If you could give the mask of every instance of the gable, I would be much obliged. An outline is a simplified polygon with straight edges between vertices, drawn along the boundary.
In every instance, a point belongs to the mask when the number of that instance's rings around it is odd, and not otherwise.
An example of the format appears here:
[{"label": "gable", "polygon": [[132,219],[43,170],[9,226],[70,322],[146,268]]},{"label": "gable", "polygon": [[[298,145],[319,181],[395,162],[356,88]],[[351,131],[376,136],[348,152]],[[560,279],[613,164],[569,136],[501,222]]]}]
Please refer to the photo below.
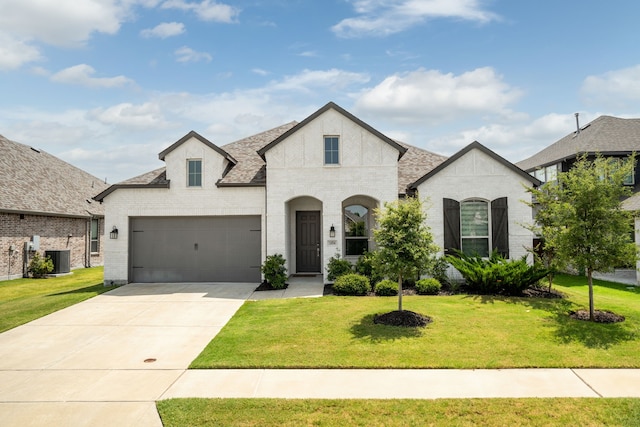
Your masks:
[{"label": "gable", "polygon": [[[324,106],[295,126],[258,151],[258,153],[264,160],[267,152],[282,142],[309,125],[314,122],[320,117],[329,111],[332,110],[359,127],[371,134],[374,135],[380,140],[392,147],[398,151],[398,160],[406,152],[405,148],[390,138],[386,136],[342,108],[333,102],[329,102]],[[337,132],[337,128],[333,129],[330,128],[322,130],[329,131],[333,130]],[[331,135],[331,133],[325,133],[325,135]]]},{"label": "gable", "polygon": [[542,185],[540,181],[476,141],[461,150],[413,183],[409,185],[409,189],[418,189],[419,186],[428,180],[439,174],[443,174],[460,177],[465,176],[471,177],[492,176],[504,176],[511,175],[520,179],[523,179],[536,186]]},{"label": "gable", "polygon": [[166,165],[166,175],[165,179],[171,182],[173,188],[181,188],[186,186],[186,166],[188,160],[202,160],[202,170],[203,186],[213,186],[218,180],[222,178],[227,171],[237,163],[236,159],[224,150],[209,141],[195,132],[192,131],[166,149],[159,153],[159,158],[165,161]]}]

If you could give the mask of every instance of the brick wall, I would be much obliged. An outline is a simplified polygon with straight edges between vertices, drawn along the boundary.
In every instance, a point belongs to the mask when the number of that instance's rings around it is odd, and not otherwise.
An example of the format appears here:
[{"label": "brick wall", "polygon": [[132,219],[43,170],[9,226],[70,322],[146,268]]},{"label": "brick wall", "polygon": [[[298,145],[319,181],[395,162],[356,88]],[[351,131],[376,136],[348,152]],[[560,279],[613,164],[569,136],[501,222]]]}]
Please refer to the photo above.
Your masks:
[{"label": "brick wall", "polygon": [[[70,265],[72,269],[87,267],[86,252],[88,219],[71,218],[9,213],[0,213],[0,280],[22,277],[23,273],[24,251],[24,243],[30,241],[34,235],[40,236],[40,247],[38,251],[42,256],[46,250],[70,250]],[[104,220],[100,219],[99,253],[91,254],[89,262],[91,266],[103,265]],[[14,252],[9,251],[11,246],[15,248]]]}]

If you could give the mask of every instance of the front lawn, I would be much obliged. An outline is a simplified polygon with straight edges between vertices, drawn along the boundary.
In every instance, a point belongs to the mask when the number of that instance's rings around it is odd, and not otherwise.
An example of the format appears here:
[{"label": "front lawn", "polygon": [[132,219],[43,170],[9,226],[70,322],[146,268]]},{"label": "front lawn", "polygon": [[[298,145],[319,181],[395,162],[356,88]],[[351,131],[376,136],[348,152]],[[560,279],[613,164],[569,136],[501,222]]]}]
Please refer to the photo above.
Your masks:
[{"label": "front lawn", "polygon": [[635,426],[640,418],[640,399],[620,399],[586,398],[577,399],[555,398],[551,399],[449,399],[427,400],[354,400],[226,399],[175,399],[157,402],[157,406],[164,426],[275,426],[364,426],[368,427],[383,426],[551,426]]},{"label": "front lawn", "polygon": [[42,279],[20,279],[5,281],[0,281],[0,311],[2,315],[0,319],[0,332],[2,332],[90,298],[111,289],[103,285],[103,266],[91,268],[74,270],[73,274],[54,278]]},{"label": "front lawn", "polygon": [[640,368],[640,289],[629,289],[624,285],[595,281],[595,301],[597,309],[613,311],[626,317],[626,322],[611,324],[598,324],[570,319],[567,314],[571,310],[585,307],[587,303],[586,279],[560,275],[554,286],[569,296],[565,300],[461,295],[447,296],[413,296],[404,298],[404,308],[430,316],[434,321],[423,329],[402,328],[373,324],[373,315],[397,309],[397,297],[342,297],[332,296],[315,299],[300,299],[253,301],[245,303],[230,321],[192,364],[190,368],[490,368],[565,367]]}]

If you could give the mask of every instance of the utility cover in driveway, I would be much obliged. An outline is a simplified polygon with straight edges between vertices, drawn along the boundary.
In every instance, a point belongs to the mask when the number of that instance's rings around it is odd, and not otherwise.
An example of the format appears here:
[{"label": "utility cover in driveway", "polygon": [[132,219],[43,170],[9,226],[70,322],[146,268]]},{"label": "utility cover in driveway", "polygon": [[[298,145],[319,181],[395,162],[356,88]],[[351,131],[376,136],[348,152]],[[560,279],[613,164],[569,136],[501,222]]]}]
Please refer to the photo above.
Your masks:
[{"label": "utility cover in driveway", "polygon": [[132,218],[130,226],[130,282],[260,282],[261,246],[261,220],[259,216],[220,216],[218,217],[148,217]]}]

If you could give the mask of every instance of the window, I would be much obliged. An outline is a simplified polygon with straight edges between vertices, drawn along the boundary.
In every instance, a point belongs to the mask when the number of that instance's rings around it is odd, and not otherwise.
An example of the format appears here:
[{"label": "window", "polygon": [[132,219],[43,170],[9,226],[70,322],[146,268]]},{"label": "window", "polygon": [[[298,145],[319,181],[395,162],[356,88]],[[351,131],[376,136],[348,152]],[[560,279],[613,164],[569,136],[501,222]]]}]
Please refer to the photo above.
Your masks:
[{"label": "window", "polygon": [[90,242],[90,253],[99,253],[99,219],[91,219]]},{"label": "window", "polygon": [[538,169],[531,173],[531,175],[543,182],[547,182],[556,181],[558,177],[558,173],[561,167],[561,163],[557,163],[555,164]]},{"label": "window", "polygon": [[488,202],[480,200],[471,200],[460,203],[461,241],[461,248],[464,253],[472,255],[475,254],[485,257],[489,257],[489,231]]},{"label": "window", "polygon": [[444,239],[445,253],[453,254],[453,250],[460,250],[466,254],[471,255],[489,256],[491,252],[495,250],[507,259],[509,255],[509,243],[507,197],[502,197],[489,202],[479,199],[468,199],[461,202],[451,199],[443,199],[444,229]]},{"label": "window", "polygon": [[324,136],[324,162],[326,165],[339,164],[339,136]]},{"label": "window", "polygon": [[192,160],[187,160],[188,187],[202,187],[202,159],[194,159]]},{"label": "window", "polygon": [[361,205],[349,205],[344,210],[344,226],[345,248],[345,256],[358,256],[363,254],[368,250],[369,232],[369,209]]}]

